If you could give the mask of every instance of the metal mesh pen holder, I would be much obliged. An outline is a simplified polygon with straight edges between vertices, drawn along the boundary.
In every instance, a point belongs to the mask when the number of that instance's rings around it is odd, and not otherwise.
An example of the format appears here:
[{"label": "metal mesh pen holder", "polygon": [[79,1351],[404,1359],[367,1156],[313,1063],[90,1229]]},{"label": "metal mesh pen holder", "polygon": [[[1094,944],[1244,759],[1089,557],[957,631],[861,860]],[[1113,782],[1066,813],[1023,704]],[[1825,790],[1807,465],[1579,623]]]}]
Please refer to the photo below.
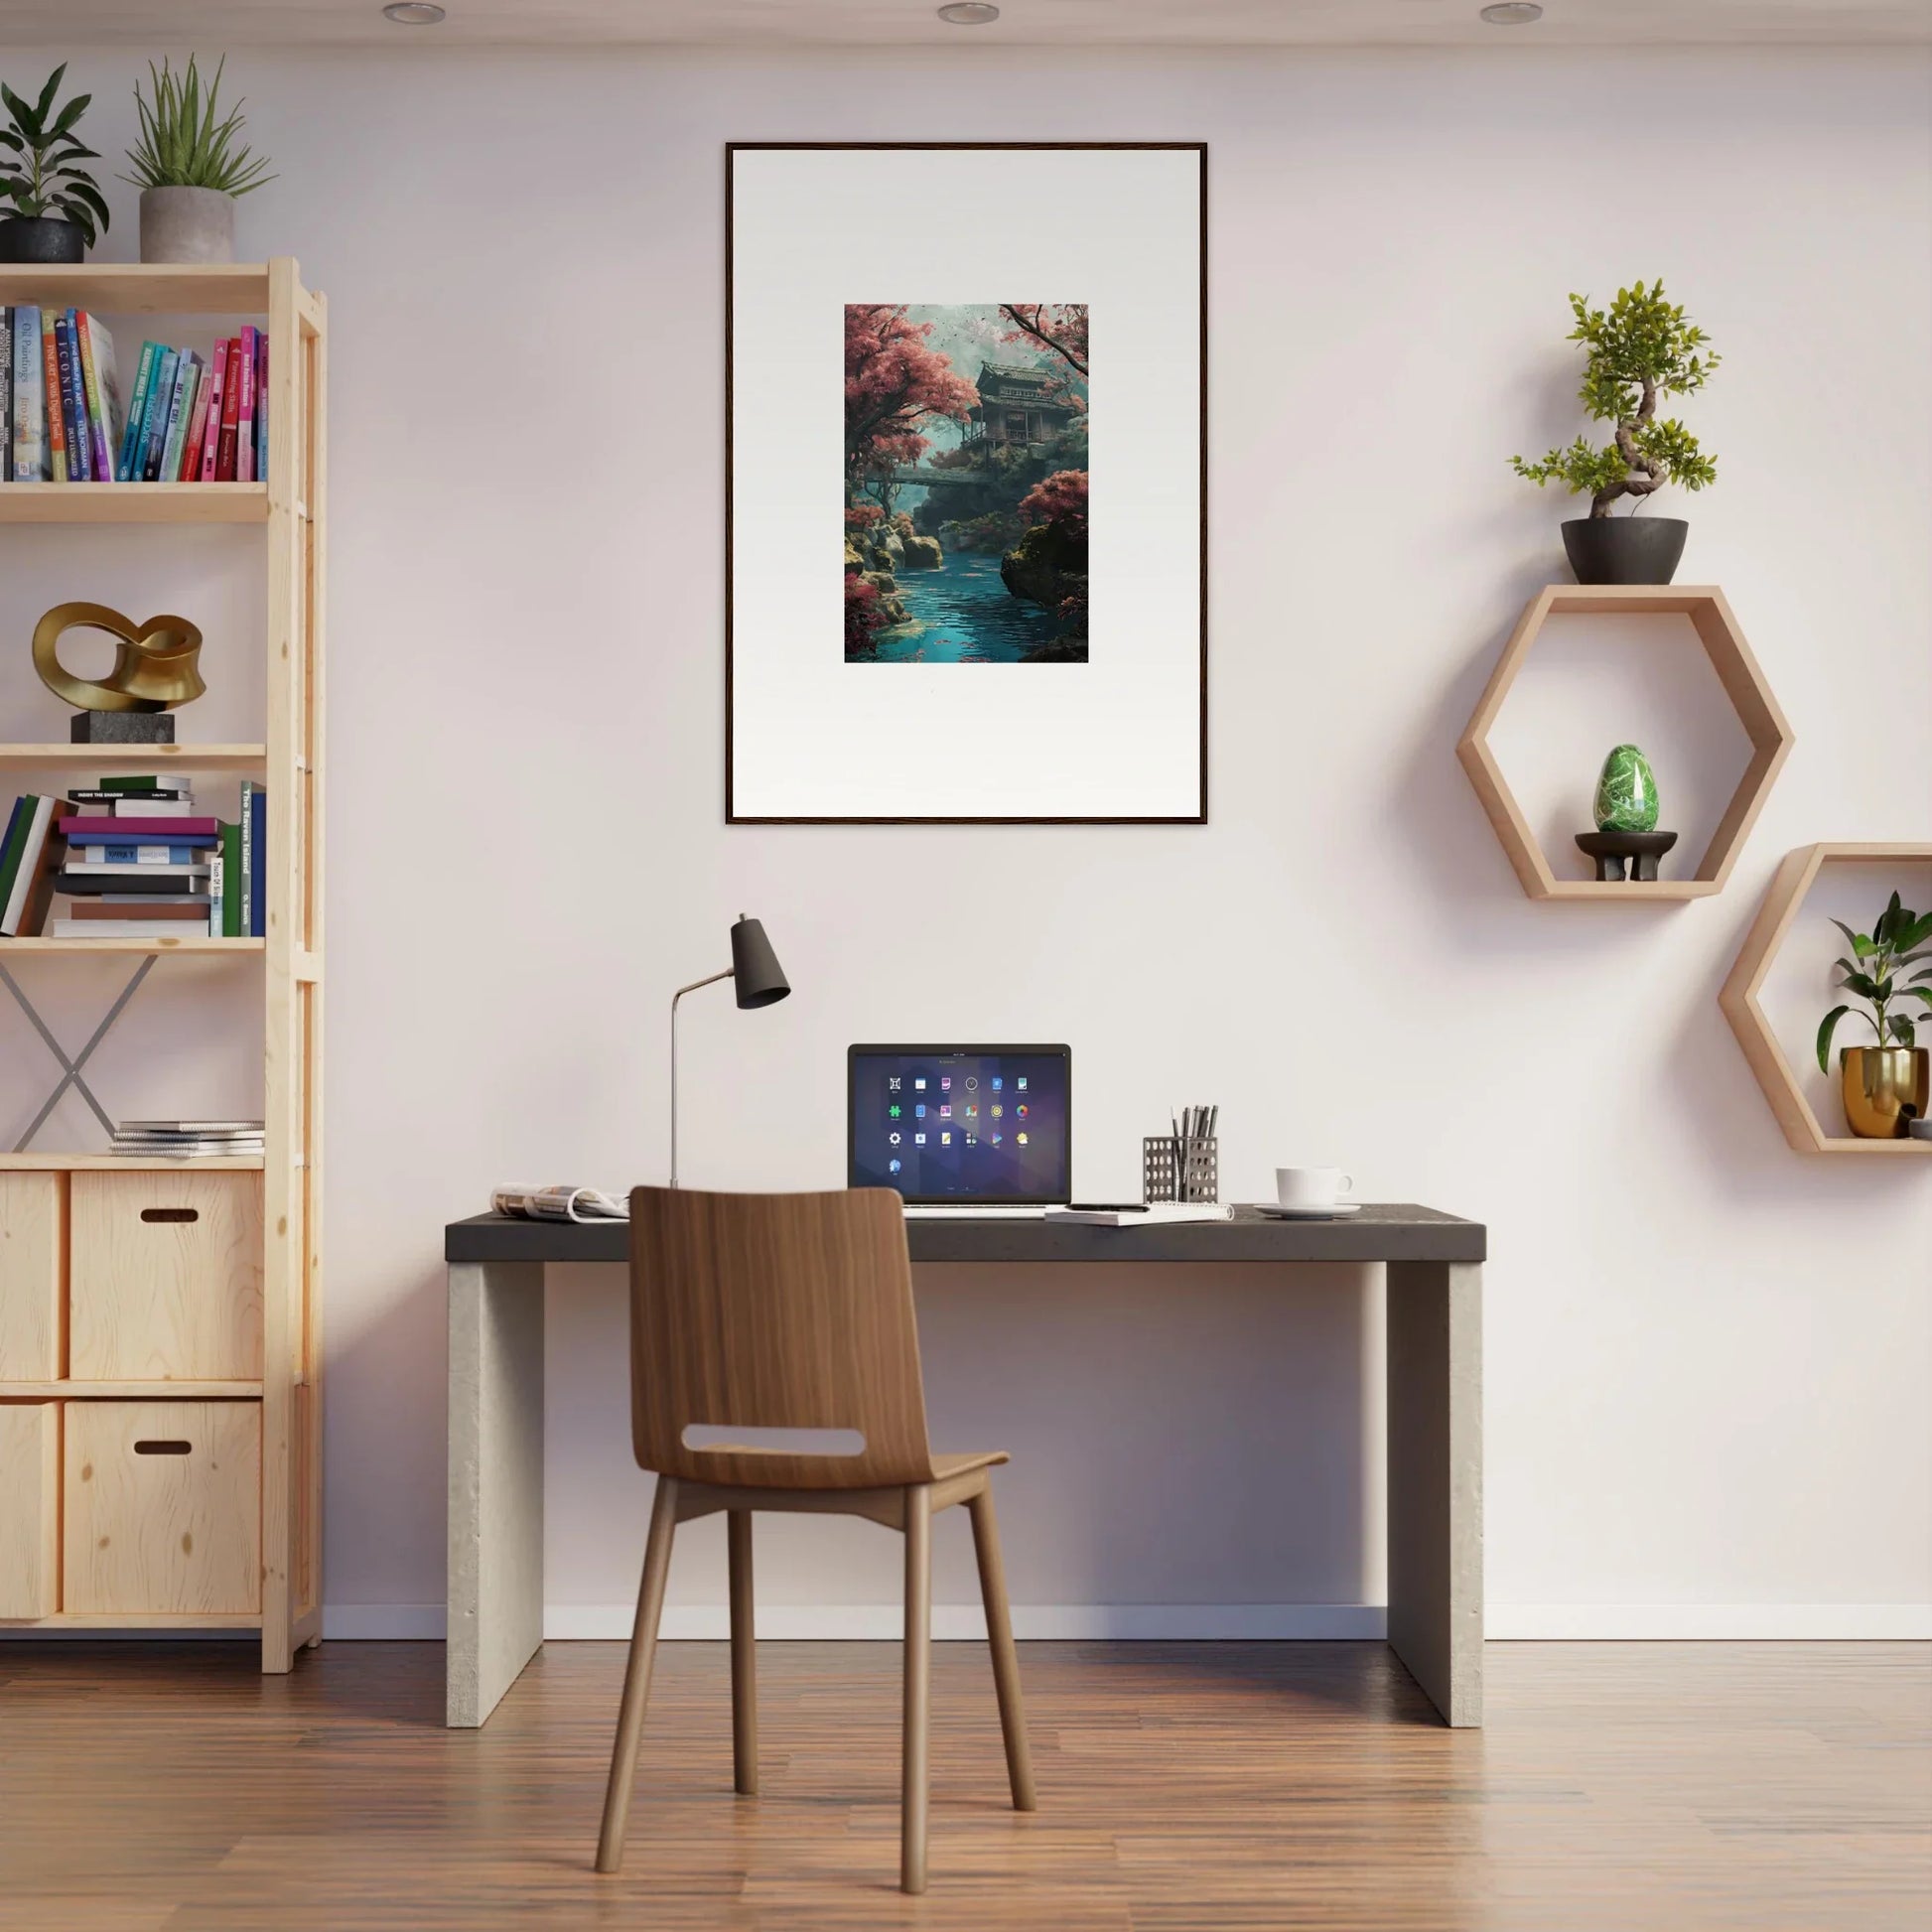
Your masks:
[{"label": "metal mesh pen holder", "polygon": [[1218,1201],[1218,1139],[1177,1140],[1174,1136],[1145,1137],[1143,1144],[1143,1199],[1145,1203],[1212,1203]]}]

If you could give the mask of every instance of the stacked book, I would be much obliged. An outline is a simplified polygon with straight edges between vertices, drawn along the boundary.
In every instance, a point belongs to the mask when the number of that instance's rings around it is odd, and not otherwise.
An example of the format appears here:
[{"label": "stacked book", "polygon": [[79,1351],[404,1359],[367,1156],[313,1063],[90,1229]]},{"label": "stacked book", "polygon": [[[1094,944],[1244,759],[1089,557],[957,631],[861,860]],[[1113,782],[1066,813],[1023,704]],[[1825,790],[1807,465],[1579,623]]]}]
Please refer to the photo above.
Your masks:
[{"label": "stacked book", "polygon": [[117,354],[111,335],[90,311],[0,306],[0,482],[257,482],[267,477],[266,333],[249,326],[215,344],[208,355],[145,341],[123,410]]},{"label": "stacked book", "polygon": [[110,1152],[118,1156],[181,1159],[261,1156],[264,1152],[264,1126],[263,1121],[207,1120],[159,1120],[155,1121],[123,1121],[116,1126]]},{"label": "stacked book", "polygon": [[[191,784],[171,776],[115,775],[68,794],[66,801],[31,793],[17,799],[0,852],[0,935],[132,940],[190,937],[254,937],[265,935],[266,792],[252,780],[242,782],[240,818],[232,824],[196,811]],[[56,895],[69,900],[63,916],[47,918]]]}]

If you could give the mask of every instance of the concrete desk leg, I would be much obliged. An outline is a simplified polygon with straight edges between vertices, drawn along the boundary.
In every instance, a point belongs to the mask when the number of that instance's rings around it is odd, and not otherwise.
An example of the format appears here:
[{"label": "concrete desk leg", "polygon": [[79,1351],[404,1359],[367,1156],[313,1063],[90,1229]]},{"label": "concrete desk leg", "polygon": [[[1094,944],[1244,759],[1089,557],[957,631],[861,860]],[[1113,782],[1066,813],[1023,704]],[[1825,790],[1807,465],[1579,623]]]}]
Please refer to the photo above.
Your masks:
[{"label": "concrete desk leg", "polygon": [[449,1286],[447,1725],[481,1726],[541,1643],[543,1622],[543,1532],[544,1302],[542,1264],[451,1264]]},{"label": "concrete desk leg", "polygon": [[1403,1262],[1387,1267],[1389,1644],[1449,1725],[1481,1725],[1483,1635],[1480,1267],[1473,1264]]}]

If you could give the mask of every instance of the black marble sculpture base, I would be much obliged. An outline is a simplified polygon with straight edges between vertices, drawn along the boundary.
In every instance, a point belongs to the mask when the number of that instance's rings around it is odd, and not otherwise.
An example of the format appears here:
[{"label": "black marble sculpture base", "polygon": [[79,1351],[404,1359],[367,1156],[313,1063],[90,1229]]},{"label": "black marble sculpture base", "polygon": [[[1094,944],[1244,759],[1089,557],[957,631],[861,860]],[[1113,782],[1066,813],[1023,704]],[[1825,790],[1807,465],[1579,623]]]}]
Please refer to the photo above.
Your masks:
[{"label": "black marble sculpture base", "polygon": [[175,740],[175,719],[171,712],[121,712],[79,711],[70,722],[70,742],[77,745],[173,744]]},{"label": "black marble sculpture base", "polygon": [[1658,877],[1658,859],[1675,845],[1679,834],[1665,831],[1637,832],[1600,831],[1575,836],[1578,847],[1595,862],[1597,882],[1625,882],[1627,861],[1630,867],[1629,881],[1655,881]]}]

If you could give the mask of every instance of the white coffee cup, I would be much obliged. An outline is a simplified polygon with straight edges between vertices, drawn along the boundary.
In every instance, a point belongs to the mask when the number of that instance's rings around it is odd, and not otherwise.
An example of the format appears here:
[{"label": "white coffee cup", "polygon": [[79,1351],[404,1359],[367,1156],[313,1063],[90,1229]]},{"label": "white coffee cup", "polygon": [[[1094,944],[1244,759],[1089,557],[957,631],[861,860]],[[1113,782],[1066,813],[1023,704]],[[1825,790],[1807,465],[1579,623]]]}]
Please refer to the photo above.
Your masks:
[{"label": "white coffee cup", "polygon": [[1352,1191],[1352,1177],[1337,1168],[1281,1168],[1276,1171],[1279,1205],[1291,1209],[1334,1208],[1342,1194]]}]

